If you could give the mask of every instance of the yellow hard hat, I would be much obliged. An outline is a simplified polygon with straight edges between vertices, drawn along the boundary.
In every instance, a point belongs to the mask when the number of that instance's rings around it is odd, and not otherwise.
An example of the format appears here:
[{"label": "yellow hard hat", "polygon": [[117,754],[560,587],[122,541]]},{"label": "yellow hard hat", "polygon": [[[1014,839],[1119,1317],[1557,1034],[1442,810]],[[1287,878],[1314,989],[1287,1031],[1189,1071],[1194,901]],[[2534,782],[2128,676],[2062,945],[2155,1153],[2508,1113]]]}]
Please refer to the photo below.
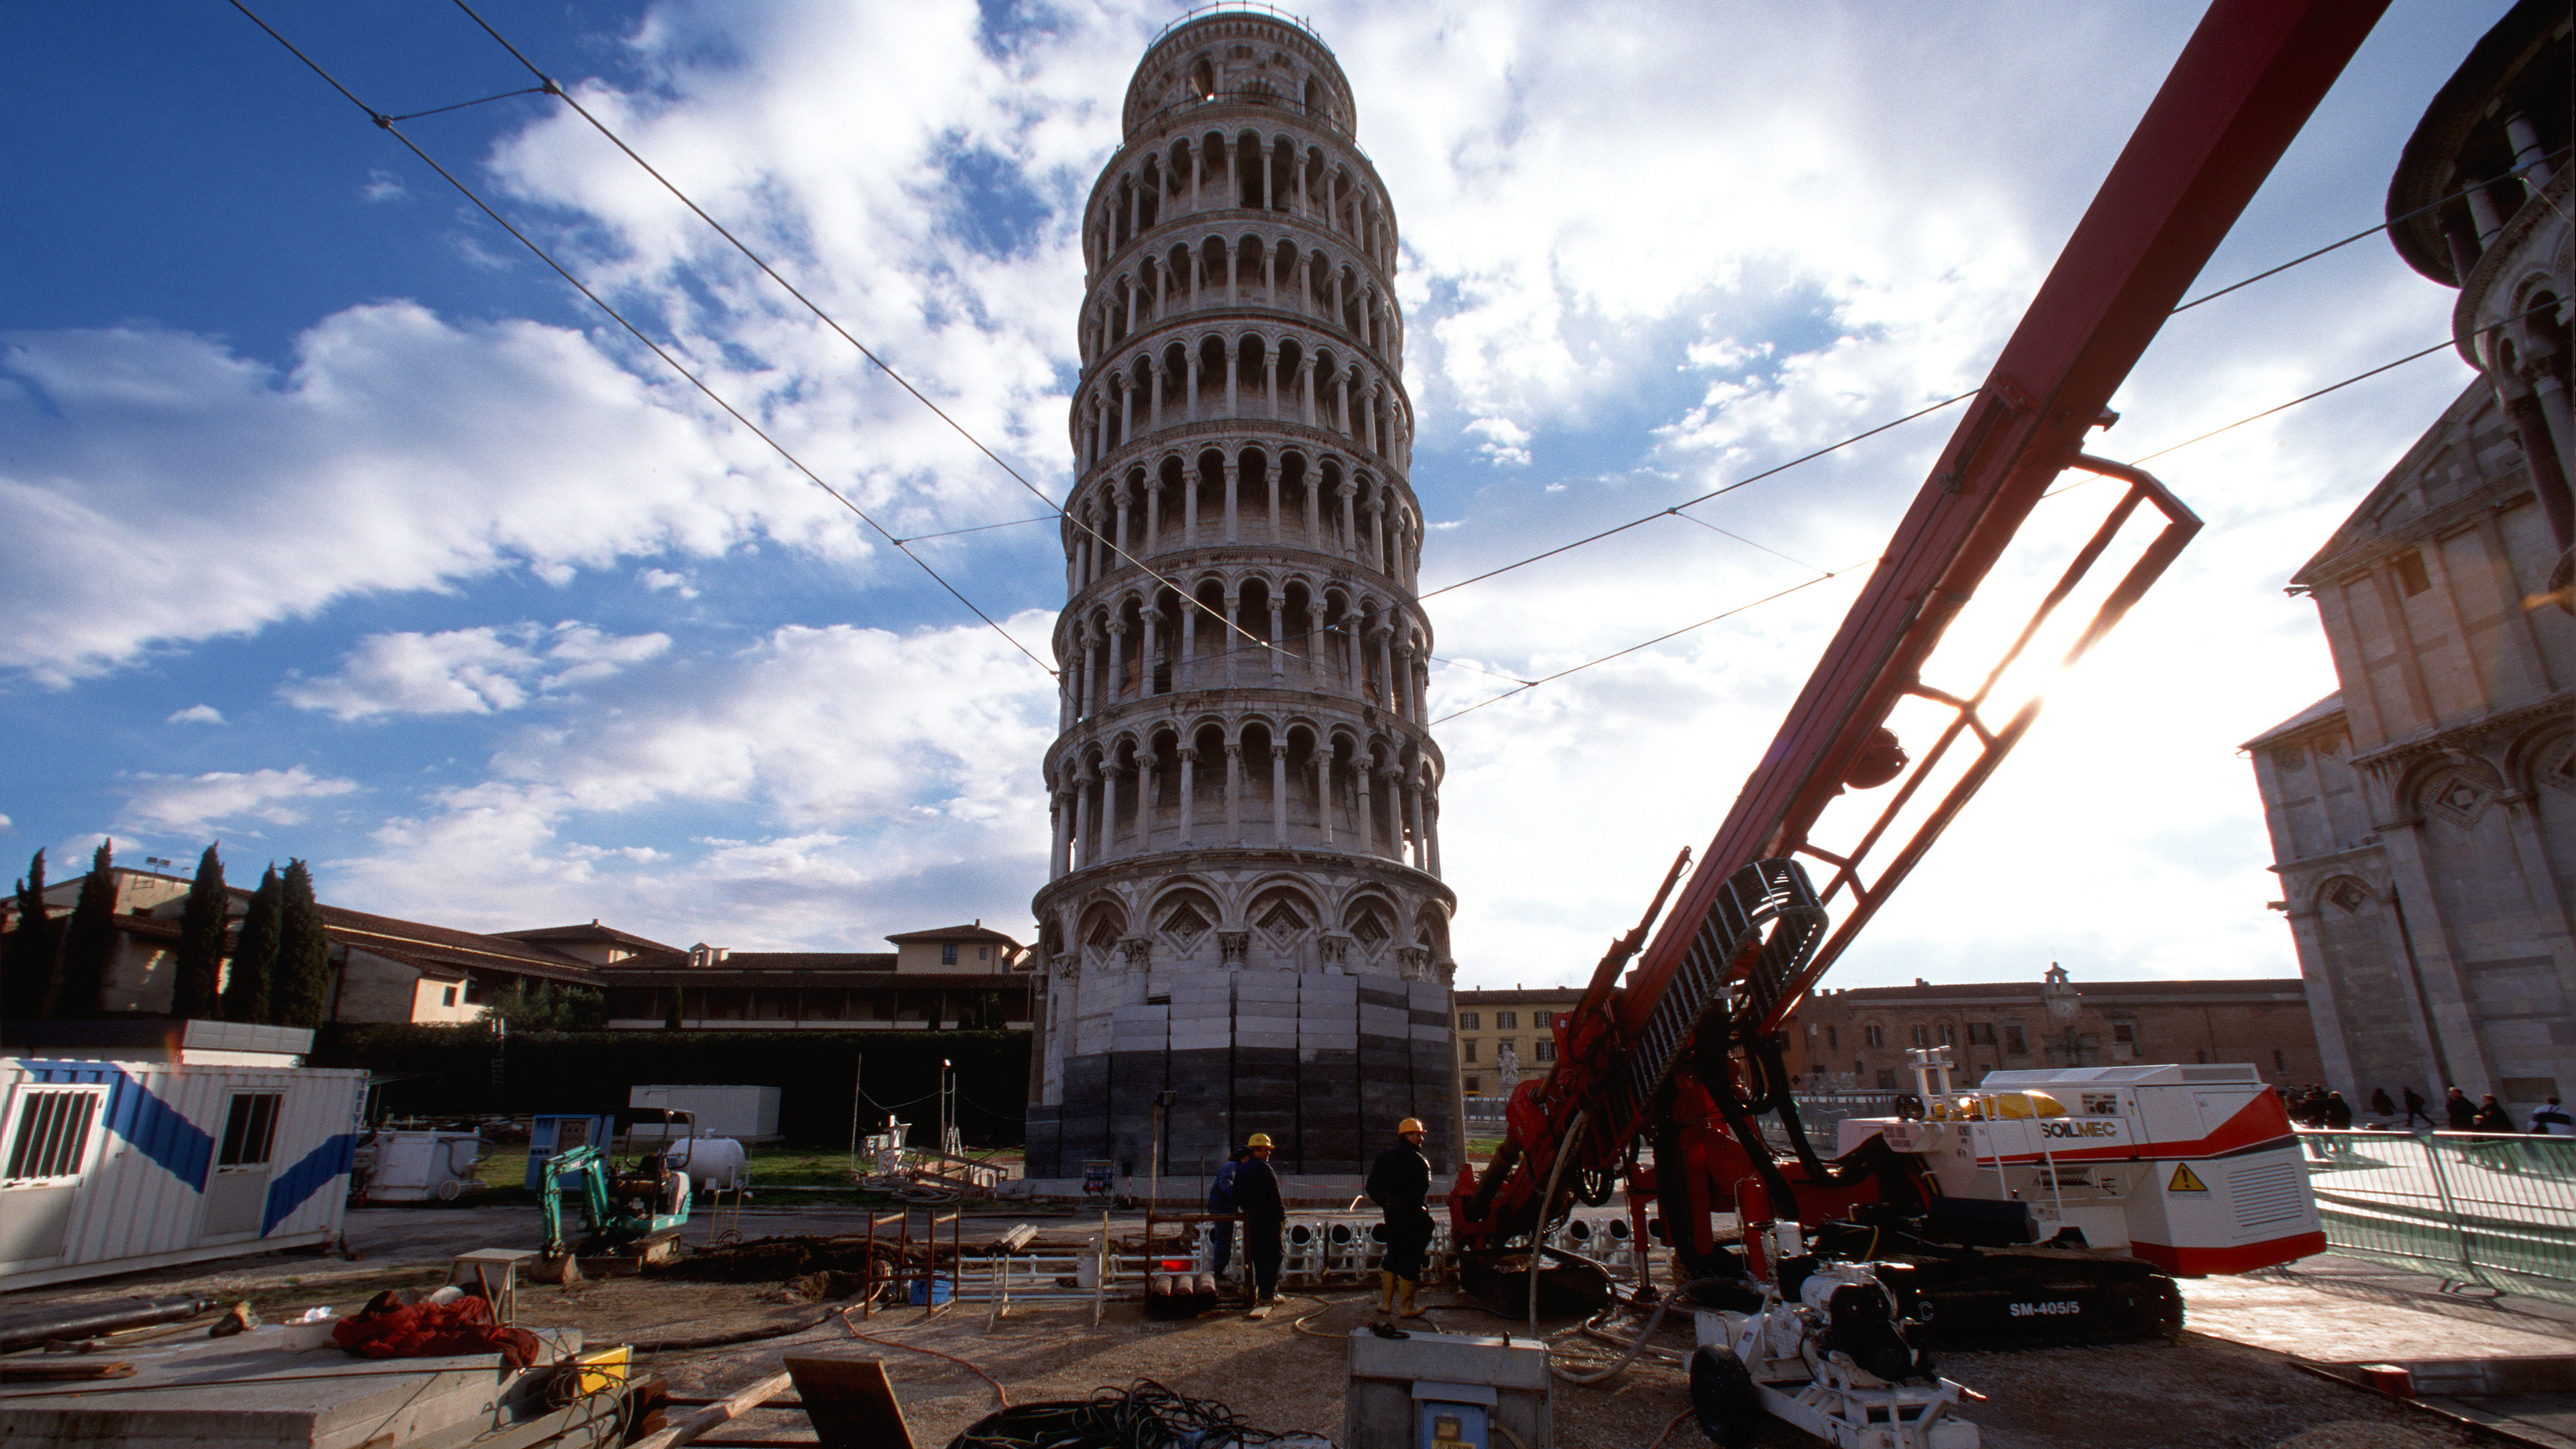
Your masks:
[{"label": "yellow hard hat", "polygon": [[1272,1139],[1265,1133],[1256,1132],[1250,1135],[1246,1142],[1246,1148],[1266,1148],[1275,1147]]},{"label": "yellow hard hat", "polygon": [[1420,1119],[1413,1117],[1407,1117],[1400,1122],[1397,1129],[1399,1135],[1427,1131]]}]

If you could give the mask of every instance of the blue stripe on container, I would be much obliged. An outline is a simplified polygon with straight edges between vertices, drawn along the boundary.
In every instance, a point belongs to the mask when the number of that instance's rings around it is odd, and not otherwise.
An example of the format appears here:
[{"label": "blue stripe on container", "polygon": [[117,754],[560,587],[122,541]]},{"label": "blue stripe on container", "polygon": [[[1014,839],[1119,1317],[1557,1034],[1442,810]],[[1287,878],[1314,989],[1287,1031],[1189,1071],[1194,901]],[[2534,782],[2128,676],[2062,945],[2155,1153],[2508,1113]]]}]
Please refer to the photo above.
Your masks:
[{"label": "blue stripe on container", "polygon": [[214,1139],[175,1108],[119,1068],[92,1063],[31,1061],[23,1064],[39,1081],[51,1084],[109,1084],[110,1092],[105,1116],[107,1128],[197,1192],[203,1192],[214,1152]]},{"label": "blue stripe on container", "polygon": [[327,1139],[273,1180],[268,1192],[261,1234],[265,1237],[277,1224],[295,1212],[314,1193],[350,1172],[359,1135],[345,1132]]}]

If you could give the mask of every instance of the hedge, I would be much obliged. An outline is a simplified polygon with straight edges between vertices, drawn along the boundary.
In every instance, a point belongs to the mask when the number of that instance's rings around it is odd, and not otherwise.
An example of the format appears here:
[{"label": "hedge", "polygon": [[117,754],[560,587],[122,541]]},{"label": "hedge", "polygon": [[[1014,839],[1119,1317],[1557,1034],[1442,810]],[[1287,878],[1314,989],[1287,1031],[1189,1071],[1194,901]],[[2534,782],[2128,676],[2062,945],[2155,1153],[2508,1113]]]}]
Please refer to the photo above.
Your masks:
[{"label": "hedge", "polygon": [[787,1140],[811,1145],[848,1141],[856,1093],[864,1131],[892,1112],[915,1125],[914,1142],[927,1144],[935,1133],[939,1061],[950,1060],[958,1093],[958,1124],[965,1143],[983,1148],[1023,1143],[1031,1038],[1025,1031],[760,1032],[658,1031],[513,1033],[499,1040],[488,1026],[331,1023],[319,1029],[308,1063],[318,1067],[364,1067],[381,1080],[375,1107],[381,1117],[610,1112],[626,1107],[632,1085],[768,1085],[782,1088],[779,1129]]}]

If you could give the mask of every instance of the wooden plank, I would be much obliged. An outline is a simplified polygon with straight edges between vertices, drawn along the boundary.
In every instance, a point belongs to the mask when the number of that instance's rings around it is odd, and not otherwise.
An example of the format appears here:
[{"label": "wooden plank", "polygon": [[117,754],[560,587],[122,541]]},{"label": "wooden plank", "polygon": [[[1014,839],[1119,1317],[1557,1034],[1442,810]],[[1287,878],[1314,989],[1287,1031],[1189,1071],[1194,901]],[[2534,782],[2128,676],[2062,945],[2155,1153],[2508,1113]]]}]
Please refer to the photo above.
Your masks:
[{"label": "wooden plank", "polygon": [[792,1386],[791,1374],[782,1372],[763,1379],[735,1393],[724,1400],[685,1417],[656,1433],[634,1442],[628,1449],[672,1449],[695,1440],[703,1434],[778,1396]]},{"label": "wooden plank", "polygon": [[822,1449],[916,1449],[914,1441],[879,1358],[790,1355],[784,1360]]}]

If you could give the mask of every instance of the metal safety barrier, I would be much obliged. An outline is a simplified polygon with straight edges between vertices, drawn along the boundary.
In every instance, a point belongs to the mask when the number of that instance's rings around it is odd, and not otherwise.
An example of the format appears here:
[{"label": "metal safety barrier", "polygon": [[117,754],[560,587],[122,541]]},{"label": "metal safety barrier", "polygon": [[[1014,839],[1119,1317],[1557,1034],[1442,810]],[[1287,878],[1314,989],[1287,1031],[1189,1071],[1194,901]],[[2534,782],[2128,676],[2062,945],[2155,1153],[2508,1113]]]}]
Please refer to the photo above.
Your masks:
[{"label": "metal safety barrier", "polygon": [[2442,1133],[2414,1136],[2383,1132],[2299,1129],[2311,1183],[2332,1252],[2442,1276],[2446,1288],[2469,1285],[2576,1303],[2576,1137]]}]

